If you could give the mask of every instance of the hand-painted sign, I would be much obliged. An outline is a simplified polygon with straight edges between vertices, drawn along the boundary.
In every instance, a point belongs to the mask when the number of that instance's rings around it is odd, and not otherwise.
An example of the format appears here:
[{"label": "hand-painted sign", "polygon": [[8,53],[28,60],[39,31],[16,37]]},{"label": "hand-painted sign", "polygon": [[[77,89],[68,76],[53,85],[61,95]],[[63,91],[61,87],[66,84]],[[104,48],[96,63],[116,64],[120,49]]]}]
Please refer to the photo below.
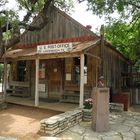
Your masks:
[{"label": "hand-painted sign", "polygon": [[72,50],[72,43],[58,43],[60,44],[55,44],[41,45],[37,46],[37,53],[44,54],[57,53],[68,52]]}]

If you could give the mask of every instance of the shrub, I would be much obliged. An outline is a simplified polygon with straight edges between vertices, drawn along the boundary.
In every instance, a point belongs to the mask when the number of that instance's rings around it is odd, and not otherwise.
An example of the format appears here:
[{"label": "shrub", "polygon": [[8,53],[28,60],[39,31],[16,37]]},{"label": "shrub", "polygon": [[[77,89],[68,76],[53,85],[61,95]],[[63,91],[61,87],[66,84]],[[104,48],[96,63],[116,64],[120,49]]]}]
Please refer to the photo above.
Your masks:
[{"label": "shrub", "polygon": [[93,105],[93,101],[92,98],[89,98],[85,100],[84,103],[84,109],[91,109]]}]

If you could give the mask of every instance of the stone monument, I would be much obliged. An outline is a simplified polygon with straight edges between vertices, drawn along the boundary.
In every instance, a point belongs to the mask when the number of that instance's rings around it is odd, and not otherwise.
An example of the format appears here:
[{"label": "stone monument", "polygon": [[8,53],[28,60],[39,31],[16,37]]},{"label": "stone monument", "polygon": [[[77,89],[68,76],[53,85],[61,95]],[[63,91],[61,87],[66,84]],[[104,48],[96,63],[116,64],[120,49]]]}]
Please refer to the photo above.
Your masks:
[{"label": "stone monument", "polygon": [[103,87],[97,87],[93,89],[92,97],[93,99],[93,105],[92,120],[92,127],[94,131],[101,132],[105,132],[109,130],[109,88]]}]

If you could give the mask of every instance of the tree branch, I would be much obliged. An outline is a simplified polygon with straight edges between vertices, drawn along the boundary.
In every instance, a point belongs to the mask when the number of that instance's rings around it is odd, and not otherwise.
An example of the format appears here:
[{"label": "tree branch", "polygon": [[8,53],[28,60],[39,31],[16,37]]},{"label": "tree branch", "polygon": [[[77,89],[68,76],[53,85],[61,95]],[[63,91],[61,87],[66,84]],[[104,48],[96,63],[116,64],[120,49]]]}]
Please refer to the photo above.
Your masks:
[{"label": "tree branch", "polygon": [[[41,30],[46,24],[47,23],[49,22],[49,18],[50,17],[46,16],[46,11],[50,5],[53,0],[46,0],[44,7],[42,11],[42,22],[38,25],[32,26],[34,25],[28,25],[27,23],[29,20],[32,14],[33,10],[33,7],[32,10],[28,11],[26,15],[24,17],[23,21],[19,23],[19,26],[24,26],[26,30],[33,31],[37,30]],[[7,43],[6,45],[1,39],[1,51],[5,46],[8,50],[8,48],[12,47],[12,46],[20,41],[20,34],[18,30],[16,31],[15,31],[14,35]],[[30,0],[31,4],[33,4],[33,5],[39,0]],[[5,31],[5,27],[2,27],[1,29],[0,27],[2,33],[3,32]],[[9,22],[9,29],[11,29],[11,25]],[[5,11],[2,12],[2,10],[0,13],[4,13],[5,15]]]},{"label": "tree branch", "polygon": [[46,0],[45,5],[44,3],[44,7],[42,11],[43,11],[44,14],[50,5],[52,1],[53,3],[53,0]]},{"label": "tree branch", "polygon": [[45,17],[44,19],[44,15],[42,19],[44,20],[38,25],[34,25],[36,26],[26,24],[25,22],[20,22],[19,25],[20,26],[26,27],[24,28],[29,31],[41,30],[49,21],[49,17],[45,16]]},{"label": "tree branch", "polygon": [[140,6],[135,4],[131,2],[124,2],[127,4],[134,6],[136,8],[140,9]]},{"label": "tree branch", "polygon": [[0,10],[0,14],[5,14],[6,16],[7,11],[6,10],[2,10],[1,12]]},{"label": "tree branch", "polygon": [[[33,8],[31,8],[31,11],[28,7],[29,6],[24,5],[26,6],[28,10],[27,14],[24,16],[23,22],[28,22],[32,14],[33,10]],[[33,5],[39,0],[30,0],[31,4]],[[26,2],[25,1],[25,3],[26,3]]]}]

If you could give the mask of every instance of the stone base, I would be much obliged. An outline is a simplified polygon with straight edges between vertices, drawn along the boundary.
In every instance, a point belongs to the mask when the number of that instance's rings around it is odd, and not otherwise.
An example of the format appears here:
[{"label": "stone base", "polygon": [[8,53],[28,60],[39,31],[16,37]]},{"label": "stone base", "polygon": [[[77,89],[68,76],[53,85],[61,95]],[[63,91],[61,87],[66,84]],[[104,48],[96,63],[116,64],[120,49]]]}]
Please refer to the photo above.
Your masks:
[{"label": "stone base", "polygon": [[51,137],[47,137],[43,136],[45,137],[41,137],[37,140],[73,140],[70,138],[63,138]]},{"label": "stone base", "polygon": [[83,121],[91,121],[92,109],[84,109],[82,110],[83,112]]},{"label": "stone base", "polygon": [[115,111],[116,112],[120,112],[124,111],[124,104],[118,103],[110,103],[109,106],[110,112]]},{"label": "stone base", "polygon": [[75,125],[79,123],[81,120],[82,122],[82,110],[74,110],[72,111],[68,111],[64,113],[57,115],[51,117],[46,119],[41,120],[40,123],[41,127],[40,128],[40,132],[41,132],[47,135],[48,136],[54,136],[64,131],[70,127]]}]

